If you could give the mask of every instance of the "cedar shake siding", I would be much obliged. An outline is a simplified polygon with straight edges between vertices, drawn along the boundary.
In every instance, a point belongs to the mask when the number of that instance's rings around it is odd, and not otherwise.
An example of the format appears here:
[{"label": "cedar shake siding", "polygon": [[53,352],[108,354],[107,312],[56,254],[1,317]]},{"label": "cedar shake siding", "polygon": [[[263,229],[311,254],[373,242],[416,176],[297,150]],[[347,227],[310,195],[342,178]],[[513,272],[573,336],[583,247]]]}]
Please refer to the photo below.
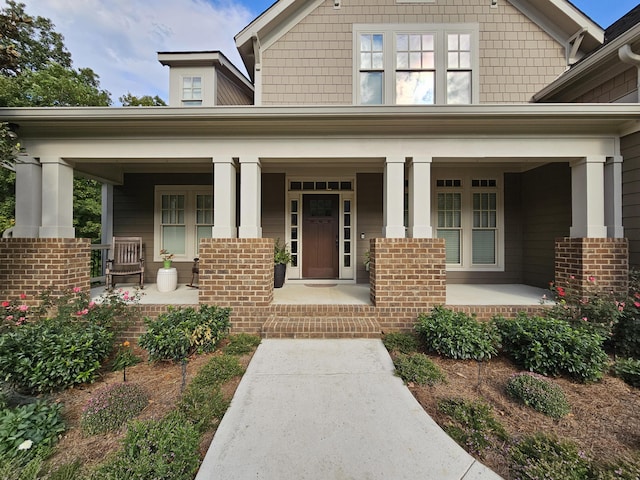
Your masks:
[{"label": "cedar shake siding", "polygon": [[525,284],[541,287],[547,287],[549,282],[554,280],[555,258],[555,240],[560,237],[568,237],[571,223],[571,171],[568,163],[552,163],[529,171],[522,174],[522,197],[523,209],[522,214],[523,236],[523,280]]},{"label": "cedar shake siding", "polygon": [[479,25],[479,102],[484,103],[527,103],[533,95],[551,82],[566,69],[565,49],[508,2],[502,0],[498,9],[492,9],[488,0],[450,0],[433,4],[407,3],[402,5],[394,0],[370,0],[345,3],[340,9],[334,9],[334,0],[327,0],[262,52],[262,105],[323,104],[353,104],[353,24],[447,24],[466,23]]},{"label": "cedar shake siding", "polygon": [[[145,282],[154,284],[158,268],[162,266],[161,262],[154,262],[154,209],[155,185],[212,185],[212,175],[202,174],[134,174],[130,173],[125,175],[124,185],[114,187],[114,216],[117,220],[114,224],[114,236],[142,236],[145,262]],[[191,278],[192,259],[185,262],[173,262],[172,266],[178,269],[178,283],[188,283]]]},{"label": "cedar shake siding", "polygon": [[621,138],[621,152],[624,158],[623,167],[623,215],[624,235],[628,238],[629,244],[629,263],[630,267],[640,268],[640,132]]}]

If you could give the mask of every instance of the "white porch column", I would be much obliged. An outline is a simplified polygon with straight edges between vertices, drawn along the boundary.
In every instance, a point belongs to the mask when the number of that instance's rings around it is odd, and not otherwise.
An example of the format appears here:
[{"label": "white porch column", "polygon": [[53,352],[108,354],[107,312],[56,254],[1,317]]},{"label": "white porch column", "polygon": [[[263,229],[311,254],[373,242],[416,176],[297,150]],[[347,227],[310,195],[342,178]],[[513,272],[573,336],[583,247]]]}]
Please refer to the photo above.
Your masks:
[{"label": "white porch column", "polygon": [[212,238],[234,238],[237,236],[236,221],[236,170],[235,163],[232,157],[223,157],[213,159],[214,167],[214,226],[212,230]]},{"label": "white porch column", "polygon": [[409,167],[409,236],[412,238],[432,238],[431,212],[431,169],[432,157],[413,157]]},{"label": "white porch column", "polygon": [[40,163],[35,159],[31,157],[19,157],[15,165],[16,180],[15,209],[15,215],[16,223],[13,229],[13,237],[24,238],[38,238],[42,219],[42,169]]},{"label": "white porch column", "polygon": [[241,177],[240,182],[240,223],[238,235],[241,238],[262,238],[261,217],[261,167],[260,160],[256,157],[240,157],[240,173]]},{"label": "white porch column", "polygon": [[40,162],[42,166],[42,222],[38,235],[43,238],[75,238],[75,231],[73,224],[73,167],[60,158],[54,157],[41,157]]},{"label": "white porch column", "polygon": [[624,231],[622,223],[622,173],[623,159],[621,155],[607,158],[604,171],[605,191],[605,224],[607,228],[607,238],[624,238]]},{"label": "white porch column", "polygon": [[383,234],[385,238],[405,238],[404,215],[404,171],[405,157],[387,157],[386,160],[384,174],[384,195],[383,201],[384,221]]},{"label": "white porch column", "polygon": [[105,244],[109,244],[112,242],[113,234],[113,184],[102,183],[101,196],[102,209],[101,218],[101,243]]},{"label": "white porch column", "polygon": [[582,237],[601,238],[607,238],[607,229],[605,225],[604,206],[605,202],[604,179],[604,167],[606,156],[590,156],[577,161],[571,165],[572,178],[571,182],[572,192],[572,225],[570,229],[570,236],[576,238]]}]

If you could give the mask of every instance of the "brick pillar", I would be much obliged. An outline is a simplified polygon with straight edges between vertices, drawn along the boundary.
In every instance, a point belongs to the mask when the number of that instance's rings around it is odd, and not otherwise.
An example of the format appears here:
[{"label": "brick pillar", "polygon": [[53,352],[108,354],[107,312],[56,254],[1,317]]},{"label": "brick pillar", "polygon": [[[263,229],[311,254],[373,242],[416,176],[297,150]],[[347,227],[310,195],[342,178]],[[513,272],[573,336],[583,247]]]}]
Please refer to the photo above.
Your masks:
[{"label": "brick pillar", "polygon": [[17,297],[22,293],[26,294],[29,301],[38,297],[40,293],[50,287],[56,292],[71,288],[78,287],[86,291],[90,290],[90,241],[86,239],[42,238],[7,238],[0,240],[0,289],[4,300],[9,300]]},{"label": "brick pillar", "polygon": [[223,239],[201,239],[199,254],[200,261],[199,288],[199,303],[232,308],[231,316],[232,332],[260,333],[263,324],[268,316],[267,308],[273,300],[274,268],[273,256],[274,240],[270,238],[247,238],[243,239],[231,238]]},{"label": "brick pillar", "polygon": [[376,238],[371,240],[370,245],[371,262],[370,267],[370,294],[372,303],[379,308],[417,309],[426,310],[435,305],[444,305],[446,301],[446,284],[445,243],[443,239],[410,238],[406,239]]},{"label": "brick pillar", "polygon": [[576,277],[572,282],[573,287],[577,284],[585,286],[589,284],[588,278],[591,276],[595,277],[596,283],[600,288],[626,294],[628,287],[628,241],[624,238],[577,238],[566,237],[555,239],[555,280],[557,285],[567,287],[571,276]]}]

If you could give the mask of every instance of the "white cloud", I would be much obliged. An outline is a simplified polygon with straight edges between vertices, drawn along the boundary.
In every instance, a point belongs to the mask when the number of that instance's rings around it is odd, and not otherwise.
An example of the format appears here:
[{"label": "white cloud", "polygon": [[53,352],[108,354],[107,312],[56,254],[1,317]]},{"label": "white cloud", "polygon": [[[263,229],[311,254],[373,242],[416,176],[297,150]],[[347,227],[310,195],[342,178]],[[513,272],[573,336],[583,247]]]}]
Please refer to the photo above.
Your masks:
[{"label": "white cloud", "polygon": [[182,51],[221,50],[239,69],[245,71],[232,38],[254,19],[254,15],[239,2],[210,3],[202,0],[25,0],[27,13],[33,16],[41,16],[51,19],[55,26],[55,30],[64,36],[67,49],[71,52],[75,68],[90,67],[100,76],[101,87],[110,91],[114,104],[118,104],[117,98],[127,92],[137,95],[157,95],[168,101],[168,68],[161,65],[157,60],[157,51]]}]

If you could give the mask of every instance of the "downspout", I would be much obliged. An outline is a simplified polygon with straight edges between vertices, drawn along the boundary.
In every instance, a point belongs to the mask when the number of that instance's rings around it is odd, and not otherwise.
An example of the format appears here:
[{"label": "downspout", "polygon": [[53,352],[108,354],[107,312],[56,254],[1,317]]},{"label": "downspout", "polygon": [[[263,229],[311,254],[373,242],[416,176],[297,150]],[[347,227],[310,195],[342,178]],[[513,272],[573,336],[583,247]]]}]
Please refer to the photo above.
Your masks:
[{"label": "downspout", "polygon": [[624,63],[630,64],[636,66],[637,70],[637,91],[638,97],[637,102],[640,102],[640,55],[633,52],[630,45],[626,44],[619,48],[618,53],[620,60]]}]

